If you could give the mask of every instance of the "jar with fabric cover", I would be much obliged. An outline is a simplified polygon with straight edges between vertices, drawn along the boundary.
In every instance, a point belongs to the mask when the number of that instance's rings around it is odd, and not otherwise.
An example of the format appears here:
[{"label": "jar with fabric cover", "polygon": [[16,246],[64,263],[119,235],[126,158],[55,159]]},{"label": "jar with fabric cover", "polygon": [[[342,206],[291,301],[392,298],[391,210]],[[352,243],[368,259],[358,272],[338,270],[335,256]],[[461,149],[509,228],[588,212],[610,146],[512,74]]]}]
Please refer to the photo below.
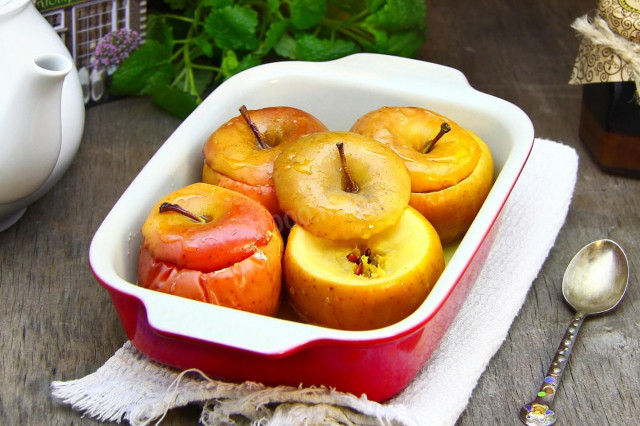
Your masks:
[{"label": "jar with fabric cover", "polygon": [[579,136],[594,160],[602,169],[608,172],[640,177],[640,0],[600,0],[597,11],[591,15],[586,15],[576,19],[571,26],[583,36],[569,84],[582,84],[582,105],[580,119]]}]

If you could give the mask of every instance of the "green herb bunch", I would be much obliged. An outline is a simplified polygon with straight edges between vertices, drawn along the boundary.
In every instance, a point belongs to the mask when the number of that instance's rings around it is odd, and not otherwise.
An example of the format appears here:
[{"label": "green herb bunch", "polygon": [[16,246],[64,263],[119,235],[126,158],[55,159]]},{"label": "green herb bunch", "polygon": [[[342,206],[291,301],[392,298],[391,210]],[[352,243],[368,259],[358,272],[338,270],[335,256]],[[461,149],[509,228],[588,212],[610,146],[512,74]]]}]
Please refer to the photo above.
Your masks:
[{"label": "green herb bunch", "polygon": [[425,41],[425,25],[426,7],[423,0],[165,0],[149,1],[149,12],[147,41],[129,56],[113,74],[110,92],[117,95],[151,95],[157,104],[176,116],[184,118],[194,110],[208,91],[236,73],[265,62],[281,60],[324,61],[335,59],[358,52],[372,52],[409,57],[414,56]]}]

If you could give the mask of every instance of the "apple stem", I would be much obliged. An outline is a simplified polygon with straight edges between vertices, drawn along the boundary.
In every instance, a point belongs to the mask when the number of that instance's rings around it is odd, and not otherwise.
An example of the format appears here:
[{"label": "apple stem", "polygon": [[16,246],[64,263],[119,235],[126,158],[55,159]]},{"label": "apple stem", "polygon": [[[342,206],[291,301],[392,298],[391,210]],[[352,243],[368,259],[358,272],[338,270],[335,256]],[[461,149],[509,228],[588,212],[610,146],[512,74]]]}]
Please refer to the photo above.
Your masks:
[{"label": "apple stem", "polygon": [[269,149],[270,147],[263,139],[257,127],[250,117],[247,109],[245,105],[242,105],[239,109],[241,115],[249,126],[257,141],[257,145],[258,145],[260,149]]},{"label": "apple stem", "polygon": [[350,193],[357,193],[360,189],[351,176],[346,163],[346,157],[344,153],[344,144],[341,142],[337,142],[336,145],[338,149],[342,165],[342,169],[346,180],[346,184],[344,190]]},{"label": "apple stem", "polygon": [[422,151],[422,153],[429,153],[437,141],[443,136],[451,130],[451,126],[447,123],[443,122],[440,129],[439,133],[437,134],[435,138],[426,144]]},{"label": "apple stem", "polygon": [[159,213],[172,212],[176,212],[181,214],[198,223],[203,223],[207,222],[207,218],[203,216],[198,216],[182,207],[176,204],[171,203],[167,202],[163,202],[159,208]]}]

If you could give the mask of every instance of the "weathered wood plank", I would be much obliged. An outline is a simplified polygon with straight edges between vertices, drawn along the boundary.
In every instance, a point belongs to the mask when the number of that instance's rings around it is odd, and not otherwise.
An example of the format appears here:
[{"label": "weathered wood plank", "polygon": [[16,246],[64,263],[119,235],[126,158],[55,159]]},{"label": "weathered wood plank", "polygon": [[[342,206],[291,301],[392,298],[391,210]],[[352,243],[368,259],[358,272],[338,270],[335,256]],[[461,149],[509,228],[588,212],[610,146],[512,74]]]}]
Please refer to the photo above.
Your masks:
[{"label": "weathered wood plank", "polygon": [[[533,120],[537,136],[560,141],[575,148],[580,156],[579,179],[567,220],[507,338],[480,381],[458,425],[516,424],[519,407],[534,396],[573,312],[561,301],[560,286],[564,270],[574,253],[591,240],[606,237],[617,240],[626,250],[631,262],[631,284],[626,298],[614,314],[586,320],[555,402],[563,424],[635,424],[640,410],[640,326],[640,292],[638,288],[640,249],[640,180],[603,174],[591,160],[577,136],[581,89],[567,84],[579,42],[569,23],[597,5],[577,0],[508,3],[495,0],[462,0],[454,2],[428,2],[429,39],[419,58],[460,69],[474,87],[519,105]],[[96,424],[65,407],[52,403],[49,393],[50,381],[77,378],[97,370],[126,340],[107,294],[93,279],[88,264],[88,248],[95,230],[127,185],[180,122],[154,107],[148,99],[127,99],[88,109],[84,139],[76,159],[62,180],[42,199],[30,207],[21,222],[0,234],[0,347],[0,424]],[[163,425],[196,423],[199,409],[191,407],[170,413]]]}]

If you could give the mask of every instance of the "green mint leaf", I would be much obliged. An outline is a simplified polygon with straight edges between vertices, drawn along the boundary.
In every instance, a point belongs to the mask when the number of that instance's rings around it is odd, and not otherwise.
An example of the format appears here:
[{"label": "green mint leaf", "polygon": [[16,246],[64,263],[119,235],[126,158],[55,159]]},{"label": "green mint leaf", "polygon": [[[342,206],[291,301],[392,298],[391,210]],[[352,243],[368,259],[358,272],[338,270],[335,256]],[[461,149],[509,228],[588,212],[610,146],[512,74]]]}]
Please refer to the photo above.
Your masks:
[{"label": "green mint leaf", "polygon": [[230,77],[240,72],[260,64],[260,57],[256,56],[252,54],[245,55],[242,59],[239,60],[235,52],[230,50],[226,51],[223,57],[221,66],[222,74],[225,79]]},{"label": "green mint leaf", "polygon": [[152,79],[159,81],[170,81],[175,74],[175,70],[170,61],[170,51],[162,44],[154,40],[149,40],[134,51],[131,54],[120,66],[114,73],[109,90],[114,94],[129,95],[136,95],[145,93],[148,83]]},{"label": "green mint leaf", "polygon": [[239,61],[236,54],[233,50],[229,50],[224,53],[222,58],[221,65],[221,70],[222,74],[225,79],[233,75],[233,70],[239,65]]},{"label": "green mint leaf", "polygon": [[391,55],[407,57],[415,57],[425,40],[424,34],[422,31],[415,30],[409,31],[393,33],[389,36],[388,47],[384,53]]},{"label": "green mint leaf", "polygon": [[256,54],[263,56],[270,52],[274,47],[282,38],[286,33],[290,25],[290,21],[286,19],[281,20],[271,24],[265,35],[264,40],[260,46]]},{"label": "green mint leaf", "polygon": [[384,7],[387,1],[388,0],[366,0],[366,7],[370,12],[374,13],[378,11],[383,7]]},{"label": "green mint leaf", "polygon": [[170,86],[173,76],[165,75],[160,73],[156,73],[149,78],[146,83],[144,89],[138,94],[143,95],[153,95],[153,88],[159,86]]},{"label": "green mint leaf", "polygon": [[279,11],[280,7],[280,0],[267,0],[267,3],[268,9],[271,14],[275,14]]},{"label": "green mint leaf", "polygon": [[[327,0],[327,15],[335,19],[341,20],[345,18],[345,14],[354,15],[363,12],[373,10],[368,5],[369,1],[363,0]],[[384,0],[381,0],[384,4]]]},{"label": "green mint leaf", "polygon": [[181,119],[185,119],[198,105],[198,103],[194,97],[176,88],[165,85],[154,85],[149,88],[149,92],[152,96],[155,103],[162,108]]},{"label": "green mint leaf", "polygon": [[194,44],[201,50],[204,55],[210,58],[213,57],[214,53],[214,47],[212,43],[210,41],[203,37],[199,37],[194,40]]},{"label": "green mint leaf", "polygon": [[[363,50],[401,56],[414,56],[425,40],[425,24],[426,8],[424,0],[161,0],[153,5],[154,11],[148,16],[147,42],[131,55],[114,74],[110,90],[115,94],[152,94],[156,103],[175,115],[185,117],[193,110],[205,93],[222,80],[261,63],[266,57],[277,56],[284,59],[318,61],[332,60]],[[179,81],[173,81],[179,75]]]},{"label": "green mint leaf", "polygon": [[204,23],[204,28],[207,34],[211,35],[218,46],[223,49],[235,49],[253,50],[257,48],[259,43],[255,34],[258,23],[258,15],[254,10],[237,5],[233,5],[214,10],[208,15]]},{"label": "green mint leaf", "polygon": [[276,43],[273,48],[276,53],[280,56],[287,59],[297,59],[296,47],[296,40],[288,34],[284,34]]},{"label": "green mint leaf", "polygon": [[212,82],[214,77],[214,72],[210,70],[206,69],[195,68],[193,71],[193,76],[194,78],[196,91],[200,94],[204,93],[209,86]]},{"label": "green mint leaf", "polygon": [[233,0],[206,0],[202,1],[203,5],[210,7],[213,9],[217,9],[233,5]]},{"label": "green mint leaf", "polygon": [[[159,15],[160,19],[164,20],[163,21],[163,25],[167,27],[164,31],[170,34],[173,40],[182,40],[188,37],[189,31],[192,25],[191,23],[185,21]],[[183,15],[183,11],[180,11],[176,14]],[[184,16],[188,17],[185,11]]]},{"label": "green mint leaf", "polygon": [[[369,24],[383,27],[393,31],[415,28],[424,28],[426,13],[426,6],[424,0],[386,0],[384,6],[379,9],[374,13],[366,18],[365,22]],[[379,6],[377,1],[375,7]]]},{"label": "green mint leaf", "polygon": [[361,27],[374,36],[374,40],[373,44],[364,46],[367,51],[380,53],[397,56],[410,57],[415,57],[418,51],[424,43],[425,39],[425,33],[421,30],[412,30],[393,32],[388,32],[380,28],[363,24]]},{"label": "green mint leaf", "polygon": [[369,43],[365,43],[363,47],[368,52],[387,53],[389,49],[388,43],[389,39],[387,31],[378,27],[363,23],[358,26],[373,36],[373,40]]},{"label": "green mint leaf", "polygon": [[357,53],[359,50],[356,44],[349,40],[336,39],[336,40],[321,39],[315,36],[308,34],[297,39],[296,48],[297,56],[299,60],[310,61],[326,61],[336,59],[350,54]]},{"label": "green mint leaf", "polygon": [[168,49],[172,48],[174,39],[173,38],[172,26],[167,25],[165,19],[152,14],[149,14],[147,22],[147,40],[153,40],[157,41]]},{"label": "green mint leaf", "polygon": [[236,74],[247,69],[257,66],[261,63],[261,57],[252,54],[248,54],[243,57],[236,68],[232,70],[233,74]]},{"label": "green mint leaf", "polygon": [[325,0],[292,0],[290,3],[291,20],[294,26],[299,29],[304,30],[315,27],[317,25],[321,22],[325,15],[327,5]]}]

